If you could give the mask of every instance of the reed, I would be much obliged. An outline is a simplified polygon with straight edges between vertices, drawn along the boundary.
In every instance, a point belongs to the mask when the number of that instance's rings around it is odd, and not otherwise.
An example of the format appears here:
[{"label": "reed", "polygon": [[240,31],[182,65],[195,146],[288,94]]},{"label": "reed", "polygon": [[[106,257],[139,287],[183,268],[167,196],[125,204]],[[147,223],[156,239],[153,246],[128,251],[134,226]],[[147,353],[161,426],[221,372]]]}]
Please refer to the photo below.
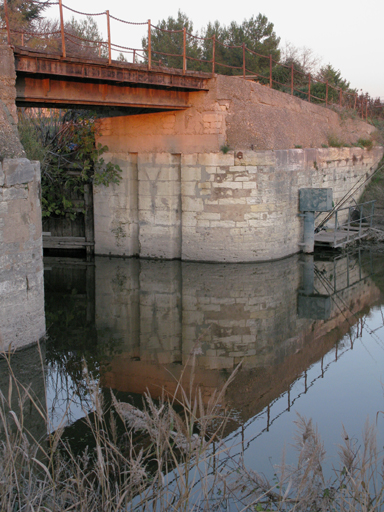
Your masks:
[{"label": "reed", "polygon": [[[384,459],[376,444],[375,427],[366,424],[361,447],[355,447],[344,430],[339,455],[339,463],[331,479],[326,480],[322,471],[326,455],[320,436],[311,420],[298,416],[296,437],[297,461],[295,465],[287,465],[283,459],[276,471],[277,479],[273,484],[244,465],[242,453],[236,456],[223,440],[225,428],[232,415],[221,406],[226,390],[238,370],[234,372],[223,389],[213,394],[208,403],[204,403],[201,391],[191,378],[187,380],[182,376],[173,395],[164,393],[157,401],[146,393],[142,409],[119,401],[112,392],[110,406],[105,404],[99,387],[91,378],[86,382],[93,409],[84,416],[92,438],[91,446],[79,454],[75,453],[65,436],[65,414],[61,425],[52,434],[45,406],[38,401],[30,389],[19,382],[12,370],[10,354],[3,354],[9,365],[9,384],[7,393],[0,393],[0,510],[5,512],[76,511],[82,512],[227,510],[246,511],[380,511],[384,508],[383,483]],[[26,409],[33,406],[48,429],[37,440],[27,428]]]}]

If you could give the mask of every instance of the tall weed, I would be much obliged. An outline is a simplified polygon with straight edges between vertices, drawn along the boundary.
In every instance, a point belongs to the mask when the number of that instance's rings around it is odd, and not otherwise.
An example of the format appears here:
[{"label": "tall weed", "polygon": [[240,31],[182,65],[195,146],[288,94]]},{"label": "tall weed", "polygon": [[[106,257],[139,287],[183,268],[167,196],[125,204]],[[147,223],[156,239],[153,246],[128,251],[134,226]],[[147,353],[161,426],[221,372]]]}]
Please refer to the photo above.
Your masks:
[{"label": "tall weed", "polygon": [[[361,448],[357,447],[343,430],[343,443],[339,450],[339,463],[331,479],[325,480],[323,469],[326,454],[320,437],[311,420],[298,416],[296,437],[297,461],[293,466],[284,462],[276,469],[276,481],[272,484],[263,477],[245,466],[242,452],[235,456],[222,439],[231,414],[222,408],[227,387],[236,374],[236,370],[222,390],[214,393],[208,402],[204,402],[200,388],[193,382],[193,376],[186,382],[182,375],[174,395],[164,393],[156,402],[147,392],[141,409],[125,402],[120,402],[112,392],[109,406],[105,405],[99,386],[91,379],[87,382],[92,411],[84,411],[86,423],[94,441],[81,453],[76,453],[65,435],[65,416],[62,423],[52,434],[45,405],[39,402],[30,388],[22,384],[12,370],[12,356],[5,354],[9,370],[9,383],[7,392],[0,393],[0,511],[77,511],[81,512],[226,510],[247,511],[379,511],[383,509],[383,453],[377,450],[374,426],[366,425]],[[31,403],[45,423],[46,429],[38,440],[28,428],[27,413]]]}]

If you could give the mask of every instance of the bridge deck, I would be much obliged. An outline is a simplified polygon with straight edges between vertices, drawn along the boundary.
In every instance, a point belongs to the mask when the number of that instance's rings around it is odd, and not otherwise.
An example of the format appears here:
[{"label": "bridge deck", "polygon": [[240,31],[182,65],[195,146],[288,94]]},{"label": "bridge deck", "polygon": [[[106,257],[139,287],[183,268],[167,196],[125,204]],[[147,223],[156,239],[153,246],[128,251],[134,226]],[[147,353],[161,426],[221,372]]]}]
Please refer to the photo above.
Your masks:
[{"label": "bridge deck", "polygon": [[47,54],[15,46],[16,89],[17,93],[16,102],[19,106],[38,104],[42,106],[93,105],[163,109],[186,109],[189,105],[189,91],[207,91],[210,74],[200,72],[188,71],[184,73],[180,70],[161,67],[149,69],[145,65],[112,61],[111,66],[102,59],[91,60],[67,57],[63,58],[55,54]]}]

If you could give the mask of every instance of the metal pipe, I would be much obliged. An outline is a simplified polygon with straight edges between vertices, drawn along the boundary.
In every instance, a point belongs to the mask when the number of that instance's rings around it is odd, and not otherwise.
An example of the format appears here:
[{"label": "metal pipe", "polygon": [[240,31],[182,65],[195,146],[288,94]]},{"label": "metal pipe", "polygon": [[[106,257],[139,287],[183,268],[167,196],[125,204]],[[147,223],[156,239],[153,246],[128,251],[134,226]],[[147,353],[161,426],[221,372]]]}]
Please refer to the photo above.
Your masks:
[{"label": "metal pipe", "polygon": [[304,214],[304,239],[303,252],[308,253],[314,253],[314,241],[315,235],[314,231],[315,219],[315,212],[306,211]]}]

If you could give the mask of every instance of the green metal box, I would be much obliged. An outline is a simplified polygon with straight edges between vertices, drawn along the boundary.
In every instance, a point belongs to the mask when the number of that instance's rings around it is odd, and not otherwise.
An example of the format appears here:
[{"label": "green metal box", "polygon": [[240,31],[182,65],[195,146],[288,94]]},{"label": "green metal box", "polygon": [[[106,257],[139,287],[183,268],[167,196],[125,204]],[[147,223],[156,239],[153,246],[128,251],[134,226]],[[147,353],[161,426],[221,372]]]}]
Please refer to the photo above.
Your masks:
[{"label": "green metal box", "polygon": [[324,212],[328,211],[332,209],[333,194],[331,188],[303,188],[299,190],[299,209],[303,212],[307,211],[314,212]]}]

